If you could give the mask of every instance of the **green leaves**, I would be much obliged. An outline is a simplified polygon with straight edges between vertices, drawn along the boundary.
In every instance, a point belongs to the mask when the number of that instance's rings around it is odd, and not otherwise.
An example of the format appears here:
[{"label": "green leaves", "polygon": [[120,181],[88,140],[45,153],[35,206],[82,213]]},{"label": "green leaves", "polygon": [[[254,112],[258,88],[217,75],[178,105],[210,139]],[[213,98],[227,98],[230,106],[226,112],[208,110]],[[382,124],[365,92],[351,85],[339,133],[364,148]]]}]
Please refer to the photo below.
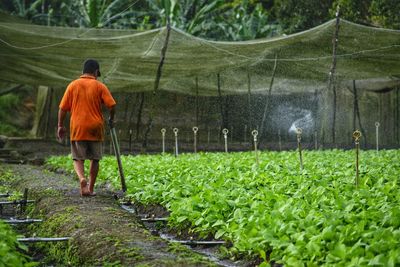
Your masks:
[{"label": "green leaves", "polygon": [[37,266],[37,263],[33,262],[29,262],[26,256],[22,252],[28,250],[24,245],[17,242],[17,236],[8,225],[0,221],[0,266],[26,267],[31,266]]},{"label": "green leaves", "polygon": [[[354,185],[354,156],[353,151],[330,150],[332,151],[304,151],[308,162],[307,171],[298,172],[298,160],[296,152],[260,152],[260,167],[255,169],[254,156],[251,152],[229,153],[216,153],[182,154],[179,158],[169,155],[122,157],[127,179],[128,193],[134,200],[145,204],[154,203],[161,204],[170,211],[169,225],[176,228],[190,228],[201,236],[213,235],[217,239],[229,240],[234,246],[229,250],[234,254],[251,255],[263,259],[262,266],[268,266],[270,259],[288,266],[322,266],[326,265],[345,266],[359,266],[372,265],[395,266],[400,265],[400,180],[400,167],[400,150],[372,151],[362,151],[360,185],[357,190]],[[98,178],[100,182],[111,182],[115,187],[119,187],[118,172],[115,159],[107,156],[101,163],[102,168]],[[72,170],[71,159],[50,158],[48,164],[66,167]]]}]

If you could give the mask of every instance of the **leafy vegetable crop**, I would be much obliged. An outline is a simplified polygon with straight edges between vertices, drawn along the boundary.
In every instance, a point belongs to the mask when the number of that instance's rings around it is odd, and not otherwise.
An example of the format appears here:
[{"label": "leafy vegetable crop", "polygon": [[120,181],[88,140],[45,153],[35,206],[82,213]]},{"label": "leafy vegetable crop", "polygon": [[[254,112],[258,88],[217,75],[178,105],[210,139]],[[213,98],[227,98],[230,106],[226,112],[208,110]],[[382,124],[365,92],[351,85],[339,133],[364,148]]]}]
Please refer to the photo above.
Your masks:
[{"label": "leafy vegetable crop", "polygon": [[19,251],[25,251],[27,250],[25,246],[17,242],[16,234],[12,231],[11,227],[6,224],[0,220],[0,266],[4,266],[17,267],[22,266],[26,267],[33,266],[37,266],[37,263],[28,261],[26,256]]},{"label": "leafy vegetable crop", "polygon": [[[289,266],[362,266],[367,265],[400,266],[400,150],[366,151],[361,151],[360,185],[357,190],[354,184],[355,171],[353,151],[330,150],[332,151],[304,151],[304,171],[299,170],[298,154],[294,152],[261,152],[260,157],[260,167],[256,166],[253,152],[232,153],[213,153],[185,154],[175,157],[170,155],[136,156],[126,156],[122,158],[129,194],[133,199],[144,204],[157,203],[166,207],[170,212],[170,225],[174,227],[188,227],[203,237],[211,233],[218,239],[224,239],[233,242],[231,253],[243,255],[257,255],[266,260],[262,265],[267,266],[271,260]],[[114,157],[106,157],[102,162],[99,180],[111,180],[115,187],[120,187],[116,162]],[[49,164],[72,170],[72,163],[67,157],[55,158],[48,159]]]}]

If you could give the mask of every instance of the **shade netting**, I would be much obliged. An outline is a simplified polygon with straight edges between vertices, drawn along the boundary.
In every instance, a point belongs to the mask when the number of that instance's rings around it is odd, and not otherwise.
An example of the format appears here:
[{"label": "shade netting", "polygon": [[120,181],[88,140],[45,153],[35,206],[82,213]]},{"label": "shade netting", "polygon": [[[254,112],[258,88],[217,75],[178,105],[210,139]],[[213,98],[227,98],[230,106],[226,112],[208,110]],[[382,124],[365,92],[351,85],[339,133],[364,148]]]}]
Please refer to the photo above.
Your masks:
[{"label": "shade netting", "polygon": [[[197,38],[174,28],[165,27],[153,30],[141,32],[132,30],[86,29],[42,26],[12,21],[3,18],[0,23],[0,55],[1,61],[0,80],[4,82],[65,88],[67,83],[80,75],[83,61],[87,58],[95,58],[100,62],[103,80],[113,92],[136,92],[151,91],[155,89],[181,93],[213,96],[218,94],[218,83],[223,94],[241,94],[250,91],[254,93],[263,93],[268,91],[273,74],[274,77],[272,94],[288,94],[300,92],[312,92],[326,88],[333,58],[333,38],[336,26],[336,20],[331,20],[321,25],[306,31],[282,37],[239,42],[218,42]],[[339,24],[338,41],[336,56],[335,78],[345,84],[356,80],[366,88],[371,90],[393,86],[399,83],[400,75],[400,31],[363,26],[341,19]],[[163,46],[166,50],[164,64],[160,67]],[[156,83],[159,74],[160,82]],[[273,70],[276,62],[275,75]]]}]

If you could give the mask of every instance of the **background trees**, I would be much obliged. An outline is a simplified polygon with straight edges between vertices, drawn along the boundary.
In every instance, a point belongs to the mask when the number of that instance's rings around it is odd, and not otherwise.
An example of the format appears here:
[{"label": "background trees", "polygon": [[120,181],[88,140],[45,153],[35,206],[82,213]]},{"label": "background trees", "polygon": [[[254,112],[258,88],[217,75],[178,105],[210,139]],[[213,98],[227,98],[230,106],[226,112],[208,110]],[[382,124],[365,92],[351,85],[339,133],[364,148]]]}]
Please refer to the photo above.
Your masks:
[{"label": "background trees", "polygon": [[8,12],[30,20],[39,24],[79,27],[127,28],[140,30],[156,28],[165,25],[168,17],[173,26],[191,34],[201,37],[216,40],[246,40],[293,33],[308,29],[327,21],[335,16],[336,8],[339,4],[341,17],[354,22],[363,24],[396,29],[400,29],[400,1],[396,0],[307,0],[301,1],[289,0],[197,0],[63,0],[3,0],[0,4],[0,8]]}]

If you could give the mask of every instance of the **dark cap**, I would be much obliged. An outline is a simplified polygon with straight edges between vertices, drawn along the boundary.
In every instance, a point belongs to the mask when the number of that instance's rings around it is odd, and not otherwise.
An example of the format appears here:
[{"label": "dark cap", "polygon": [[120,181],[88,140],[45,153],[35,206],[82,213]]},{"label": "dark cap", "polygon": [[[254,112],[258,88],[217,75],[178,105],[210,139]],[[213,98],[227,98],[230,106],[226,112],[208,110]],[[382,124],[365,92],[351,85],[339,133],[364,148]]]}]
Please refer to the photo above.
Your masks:
[{"label": "dark cap", "polygon": [[96,60],[92,59],[87,59],[84,63],[83,69],[83,73],[86,73],[95,74],[96,70],[98,70],[97,76],[101,76],[99,64]]}]

